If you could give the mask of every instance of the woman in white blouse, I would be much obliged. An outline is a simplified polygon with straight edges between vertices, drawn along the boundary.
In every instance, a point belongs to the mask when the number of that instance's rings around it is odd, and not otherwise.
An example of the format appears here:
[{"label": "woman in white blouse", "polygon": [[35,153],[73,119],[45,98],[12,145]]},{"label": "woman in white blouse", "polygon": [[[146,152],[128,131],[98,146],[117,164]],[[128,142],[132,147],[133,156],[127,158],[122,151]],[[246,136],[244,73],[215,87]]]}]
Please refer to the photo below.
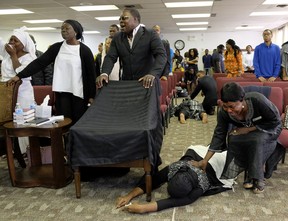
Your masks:
[{"label": "woman in white blouse", "polygon": [[244,72],[254,73],[253,60],[254,56],[254,52],[251,50],[253,50],[251,45],[247,45],[246,47],[246,51],[248,52],[244,53],[243,54],[242,58],[243,56],[242,63],[243,61]]}]

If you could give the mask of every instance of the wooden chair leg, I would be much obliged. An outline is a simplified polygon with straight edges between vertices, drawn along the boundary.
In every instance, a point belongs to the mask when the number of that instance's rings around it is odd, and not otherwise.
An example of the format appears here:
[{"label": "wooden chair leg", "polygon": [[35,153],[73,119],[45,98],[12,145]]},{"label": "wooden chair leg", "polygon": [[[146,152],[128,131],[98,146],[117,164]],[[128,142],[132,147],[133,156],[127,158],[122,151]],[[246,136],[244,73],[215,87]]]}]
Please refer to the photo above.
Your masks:
[{"label": "wooden chair leg", "polygon": [[74,174],[75,189],[76,191],[76,198],[81,198],[81,179],[80,170],[78,166],[76,169],[75,167]]},{"label": "wooden chair leg", "polygon": [[149,202],[151,201],[152,183],[151,170],[151,165],[148,159],[145,159],[144,162],[145,179],[146,187],[146,201]]},{"label": "wooden chair leg", "polygon": [[13,138],[13,145],[14,155],[17,160],[19,164],[22,168],[26,168],[26,163],[22,155],[19,144],[18,139],[19,138]]},{"label": "wooden chair leg", "polygon": [[162,113],[162,122],[163,130],[163,134],[166,135],[166,126],[165,117],[165,113]]},{"label": "wooden chair leg", "polygon": [[285,156],[286,156],[287,149],[285,147],[285,151],[282,158],[282,162],[284,165],[285,160]]}]

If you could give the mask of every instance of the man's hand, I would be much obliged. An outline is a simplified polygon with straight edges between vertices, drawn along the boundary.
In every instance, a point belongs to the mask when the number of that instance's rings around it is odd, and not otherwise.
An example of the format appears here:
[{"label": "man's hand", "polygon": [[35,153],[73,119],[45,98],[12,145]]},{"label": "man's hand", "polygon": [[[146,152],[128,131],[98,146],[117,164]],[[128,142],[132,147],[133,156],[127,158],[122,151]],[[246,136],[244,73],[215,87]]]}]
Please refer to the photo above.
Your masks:
[{"label": "man's hand", "polygon": [[275,77],[271,77],[266,81],[273,82],[277,79]]},{"label": "man's hand", "polygon": [[265,78],[261,76],[260,78],[259,76],[258,80],[261,82],[265,82],[267,80]]},{"label": "man's hand", "polygon": [[98,88],[102,88],[103,86],[103,82],[104,80],[107,84],[108,82],[108,76],[105,74],[101,75],[96,78],[96,84]]},{"label": "man's hand", "polygon": [[155,79],[155,76],[151,75],[152,74],[148,74],[138,80],[139,82],[142,81],[143,81],[143,85],[145,88],[149,88],[152,87]]},{"label": "man's hand", "polygon": [[7,86],[11,86],[16,82],[20,80],[21,79],[17,76],[12,77],[8,82],[7,80],[6,84]]}]

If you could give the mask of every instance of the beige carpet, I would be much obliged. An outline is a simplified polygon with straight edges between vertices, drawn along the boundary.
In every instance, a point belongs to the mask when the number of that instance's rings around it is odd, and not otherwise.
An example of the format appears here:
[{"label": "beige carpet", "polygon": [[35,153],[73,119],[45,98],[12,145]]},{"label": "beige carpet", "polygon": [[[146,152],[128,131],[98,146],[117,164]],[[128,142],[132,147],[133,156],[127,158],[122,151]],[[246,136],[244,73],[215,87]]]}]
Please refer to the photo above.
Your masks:
[{"label": "beige carpet", "polygon": [[[94,182],[82,182],[82,196],[79,200],[75,198],[75,193],[74,182],[62,189],[34,188],[19,188],[11,187],[6,160],[1,159],[0,164],[0,221],[21,221],[36,221],[40,220],[48,221],[52,220],[63,221],[82,221],[87,220],[108,221],[112,220],[139,221],[149,220],[158,221],[210,220],[225,221],[235,220],[288,221],[288,162],[288,156],[285,164],[279,164],[278,169],[273,175],[271,179],[267,180],[267,185],[264,193],[257,195],[248,190],[242,189],[243,176],[239,175],[238,183],[235,187],[234,191],[229,191],[216,195],[202,198],[190,205],[172,209],[168,209],[161,212],[141,215],[127,213],[115,208],[115,199],[119,196],[128,192],[135,185],[139,178],[143,175],[143,171],[139,169],[133,169],[126,175],[119,177],[97,177]],[[187,124],[183,125],[179,123],[176,118],[171,118],[171,122],[165,136],[161,154],[163,162],[162,167],[179,159],[186,147],[198,144],[205,145],[209,144],[216,122],[216,116],[209,116],[209,124],[202,124],[201,121],[189,120]],[[166,192],[166,185],[152,192],[152,199],[155,200],[165,198],[168,196]],[[145,202],[145,195],[136,199],[138,202]]]}]

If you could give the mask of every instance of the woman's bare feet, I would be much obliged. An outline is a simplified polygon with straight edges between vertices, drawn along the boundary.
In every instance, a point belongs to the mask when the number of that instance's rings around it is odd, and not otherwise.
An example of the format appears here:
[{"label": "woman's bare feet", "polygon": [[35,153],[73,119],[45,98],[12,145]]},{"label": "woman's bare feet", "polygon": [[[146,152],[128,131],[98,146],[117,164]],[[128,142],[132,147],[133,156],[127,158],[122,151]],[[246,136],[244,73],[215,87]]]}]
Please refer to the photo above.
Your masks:
[{"label": "woman's bare feet", "polygon": [[202,113],[202,123],[204,124],[208,123],[208,118],[207,113]]},{"label": "woman's bare feet", "polygon": [[186,124],[185,115],[182,113],[180,113],[180,123],[182,124]]}]

